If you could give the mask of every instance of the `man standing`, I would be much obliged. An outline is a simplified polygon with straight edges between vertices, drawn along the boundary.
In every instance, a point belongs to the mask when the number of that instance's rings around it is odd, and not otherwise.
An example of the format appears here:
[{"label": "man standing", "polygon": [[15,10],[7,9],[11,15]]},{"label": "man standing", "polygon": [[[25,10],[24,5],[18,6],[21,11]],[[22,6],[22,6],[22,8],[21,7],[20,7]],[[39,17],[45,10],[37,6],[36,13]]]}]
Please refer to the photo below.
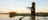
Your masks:
[{"label": "man standing", "polygon": [[31,13],[32,17],[31,15],[32,19],[33,20],[35,20],[35,2],[32,2]]}]

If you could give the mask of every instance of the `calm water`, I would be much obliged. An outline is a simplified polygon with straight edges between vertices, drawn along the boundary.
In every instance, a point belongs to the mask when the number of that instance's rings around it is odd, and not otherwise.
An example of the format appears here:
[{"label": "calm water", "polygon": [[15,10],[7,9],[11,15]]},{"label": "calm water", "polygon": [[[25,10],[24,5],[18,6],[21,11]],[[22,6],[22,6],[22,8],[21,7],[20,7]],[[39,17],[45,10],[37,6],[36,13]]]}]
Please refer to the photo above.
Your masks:
[{"label": "calm water", "polygon": [[[20,20],[18,19],[24,16],[18,16],[11,18],[9,18],[9,15],[4,14],[0,14],[0,20]],[[36,16],[36,19],[34,20],[48,20],[48,17],[44,17]],[[32,20],[30,18],[32,17],[29,16],[24,17],[22,20]]]}]

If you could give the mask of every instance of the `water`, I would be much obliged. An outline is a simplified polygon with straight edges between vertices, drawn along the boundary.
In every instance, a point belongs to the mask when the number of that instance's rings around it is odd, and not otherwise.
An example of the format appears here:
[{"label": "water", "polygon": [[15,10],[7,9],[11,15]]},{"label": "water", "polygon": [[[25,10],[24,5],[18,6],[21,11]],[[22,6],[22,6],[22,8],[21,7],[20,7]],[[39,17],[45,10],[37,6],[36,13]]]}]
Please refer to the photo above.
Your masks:
[{"label": "water", "polygon": [[[11,18],[9,18],[9,15],[5,14],[0,14],[0,20],[20,20],[18,19],[24,16],[18,16]],[[30,20],[30,16],[27,16],[22,19],[23,20]]]},{"label": "water", "polygon": [[35,17],[38,19],[36,20],[48,20],[48,16],[44,17],[40,16]]},{"label": "water", "polygon": [[[0,20],[20,20],[18,19],[24,16],[18,16],[11,18],[9,18],[9,15],[5,14],[0,14]],[[46,17],[36,16],[35,20],[48,20],[48,17]],[[31,20],[31,17],[29,16],[27,16],[22,19],[23,20]]]}]

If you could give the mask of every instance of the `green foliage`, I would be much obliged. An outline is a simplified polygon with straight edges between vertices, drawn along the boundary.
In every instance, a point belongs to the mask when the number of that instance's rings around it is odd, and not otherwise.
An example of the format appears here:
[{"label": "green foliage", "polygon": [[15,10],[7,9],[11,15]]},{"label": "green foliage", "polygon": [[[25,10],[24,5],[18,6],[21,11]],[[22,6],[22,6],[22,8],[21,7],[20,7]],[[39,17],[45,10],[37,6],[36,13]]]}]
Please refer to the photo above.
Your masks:
[{"label": "green foliage", "polygon": [[14,12],[9,12],[9,16],[10,18],[15,17],[15,15],[18,13]]}]

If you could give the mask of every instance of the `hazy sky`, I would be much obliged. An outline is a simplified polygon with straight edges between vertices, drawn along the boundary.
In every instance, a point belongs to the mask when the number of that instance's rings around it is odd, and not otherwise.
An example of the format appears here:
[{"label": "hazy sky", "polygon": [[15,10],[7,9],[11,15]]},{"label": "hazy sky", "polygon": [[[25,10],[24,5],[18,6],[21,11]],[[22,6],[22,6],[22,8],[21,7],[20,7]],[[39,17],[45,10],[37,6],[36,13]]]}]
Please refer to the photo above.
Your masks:
[{"label": "hazy sky", "polygon": [[31,3],[34,1],[36,4],[35,8],[36,6],[36,12],[48,12],[48,0],[0,0],[0,13],[12,12],[13,11],[17,12],[21,13],[19,12],[24,13],[22,12],[27,13],[29,13],[31,11],[27,9],[27,7],[31,7]]}]

